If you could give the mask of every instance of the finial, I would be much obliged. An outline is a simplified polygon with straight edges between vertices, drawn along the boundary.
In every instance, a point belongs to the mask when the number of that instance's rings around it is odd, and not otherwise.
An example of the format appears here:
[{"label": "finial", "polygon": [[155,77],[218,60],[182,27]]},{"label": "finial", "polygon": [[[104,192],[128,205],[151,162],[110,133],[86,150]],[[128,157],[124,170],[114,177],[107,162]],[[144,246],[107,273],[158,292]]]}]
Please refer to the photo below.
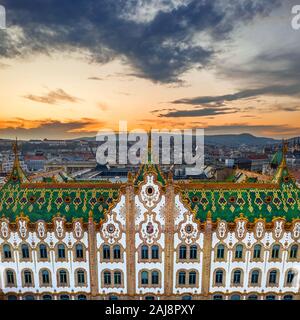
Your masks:
[{"label": "finial", "polygon": [[207,215],[206,220],[211,220],[212,216],[212,215],[211,211],[208,211]]},{"label": "finial", "polygon": [[127,176],[128,180],[128,184],[129,183],[133,182],[133,176],[131,172],[129,171]]},{"label": "finial", "polygon": [[148,163],[151,163],[152,161],[152,143],[151,134],[152,128],[150,128],[150,130],[148,132]]},{"label": "finial", "polygon": [[91,209],[89,212],[89,218],[93,218],[93,211]]},{"label": "finial", "polygon": [[14,143],[13,144],[13,150],[15,157],[17,156],[18,152],[18,141],[16,136],[16,139]]}]

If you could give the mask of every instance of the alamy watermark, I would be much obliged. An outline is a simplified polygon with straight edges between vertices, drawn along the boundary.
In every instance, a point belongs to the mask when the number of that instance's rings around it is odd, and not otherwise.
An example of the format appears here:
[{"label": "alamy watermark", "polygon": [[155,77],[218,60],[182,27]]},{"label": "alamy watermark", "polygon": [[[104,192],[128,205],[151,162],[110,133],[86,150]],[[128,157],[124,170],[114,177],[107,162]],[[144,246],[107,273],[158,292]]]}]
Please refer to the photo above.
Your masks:
[{"label": "alamy watermark", "polygon": [[0,5],[0,29],[6,29],[6,11],[4,6]]},{"label": "alamy watermark", "polygon": [[300,4],[298,5],[293,6],[291,11],[293,16],[291,23],[293,29],[296,30],[300,30]]},{"label": "alamy watermark", "polygon": [[126,121],[119,121],[119,133],[109,129],[104,129],[98,132],[96,140],[103,143],[97,148],[96,158],[98,163],[102,165],[123,165],[128,164],[135,165],[149,163],[167,165],[175,164],[180,165],[182,164],[187,165],[186,170],[186,174],[191,175],[198,175],[203,172],[204,162],[204,129],[183,129],[164,130],[152,129],[150,133],[142,129],[136,129],[128,132]]}]

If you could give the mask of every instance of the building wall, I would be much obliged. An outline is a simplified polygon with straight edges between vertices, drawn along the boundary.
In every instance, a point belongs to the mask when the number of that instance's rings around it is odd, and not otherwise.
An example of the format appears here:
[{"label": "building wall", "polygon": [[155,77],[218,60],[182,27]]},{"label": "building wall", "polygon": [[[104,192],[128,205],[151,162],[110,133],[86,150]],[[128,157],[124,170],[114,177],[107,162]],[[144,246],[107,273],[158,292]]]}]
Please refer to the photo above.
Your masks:
[{"label": "building wall", "polygon": [[[283,218],[277,218],[270,224],[259,218],[255,223],[250,223],[243,216],[230,223],[223,221],[212,222],[209,216],[206,222],[195,220],[194,215],[170,182],[164,188],[157,182],[155,174],[149,173],[141,184],[136,188],[129,184],[116,206],[107,213],[105,221],[95,222],[91,211],[88,223],[84,223],[79,218],[68,224],[60,215],[54,217],[51,223],[40,221],[32,224],[28,218],[21,216],[15,221],[9,221],[4,218],[0,218],[0,292],[5,300],[12,295],[25,300],[28,295],[42,300],[44,294],[49,294],[55,299],[60,299],[62,294],[66,294],[74,300],[83,295],[87,298],[96,299],[108,299],[113,296],[122,299],[143,299],[149,296],[160,299],[181,299],[191,297],[195,299],[211,299],[218,298],[229,299],[238,294],[242,300],[254,295],[260,300],[274,295],[279,299],[291,294],[294,299],[299,299],[299,282],[290,284],[286,283],[288,270],[300,271],[300,246],[296,258],[290,258],[292,245],[299,246],[300,230],[300,221],[296,219],[291,223],[286,223]],[[40,270],[46,268],[50,271],[51,283],[48,287],[40,284]],[[31,286],[25,286],[21,276],[24,270],[31,270],[33,281]],[[67,286],[59,285],[58,272],[62,269],[66,270],[69,276]],[[46,244],[49,257],[45,260],[39,258],[39,244]],[[27,243],[30,249],[30,258],[24,260],[21,256],[21,245]],[[66,248],[66,259],[58,259],[58,244],[64,244]],[[80,269],[85,273],[85,284],[77,284],[76,272]],[[259,270],[259,285],[251,284],[251,271]],[[11,285],[7,284],[7,270],[12,270],[15,275],[15,283]],[[12,258],[5,259],[3,249],[5,244],[10,244]],[[76,244],[81,244],[84,249],[83,258],[76,258]],[[233,283],[233,273],[238,270],[242,273],[240,283]],[[254,259],[254,246],[261,244],[261,254],[259,259]],[[216,271],[223,271],[223,283],[216,283]],[[220,244],[224,246],[224,257],[217,257],[217,249]],[[271,256],[274,245],[279,245],[279,258]],[[275,284],[270,283],[270,273],[273,269],[277,271]],[[237,245],[242,245],[242,257],[236,257]],[[142,246],[148,247],[148,257],[142,257]],[[158,257],[152,257],[152,246],[158,247]],[[148,281],[142,283],[142,272],[148,272]],[[184,247],[186,251],[186,256],[180,256],[180,251]],[[110,253],[108,257],[104,255],[104,245]],[[116,247],[121,251],[114,256]],[[159,277],[152,280],[153,273]],[[182,280],[185,273],[185,281]]]}]

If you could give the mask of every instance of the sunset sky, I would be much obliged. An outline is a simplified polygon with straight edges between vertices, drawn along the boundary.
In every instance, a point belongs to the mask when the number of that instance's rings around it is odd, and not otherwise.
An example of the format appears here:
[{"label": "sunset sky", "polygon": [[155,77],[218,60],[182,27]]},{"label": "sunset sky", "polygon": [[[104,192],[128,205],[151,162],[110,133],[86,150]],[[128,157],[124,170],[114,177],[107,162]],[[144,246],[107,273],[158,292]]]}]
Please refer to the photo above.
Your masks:
[{"label": "sunset sky", "polygon": [[291,28],[291,8],[300,0],[215,0],[97,0],[0,0],[0,4],[6,7],[7,30],[0,30],[0,138],[39,139],[70,138],[92,136],[101,128],[117,128],[120,120],[127,120],[129,129],[172,128],[206,128],[206,134],[248,133],[278,138],[300,136],[300,32]]}]

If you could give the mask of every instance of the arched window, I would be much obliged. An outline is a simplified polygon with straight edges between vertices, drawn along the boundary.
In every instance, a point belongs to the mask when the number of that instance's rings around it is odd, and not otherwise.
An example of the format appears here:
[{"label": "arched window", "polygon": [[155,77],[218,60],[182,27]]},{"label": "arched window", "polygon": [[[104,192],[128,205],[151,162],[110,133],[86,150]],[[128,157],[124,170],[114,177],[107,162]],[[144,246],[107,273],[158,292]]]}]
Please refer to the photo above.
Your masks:
[{"label": "arched window", "polygon": [[65,245],[63,244],[59,244],[58,247],[58,258],[61,259],[65,259],[66,255],[65,250]]},{"label": "arched window", "polygon": [[223,296],[221,295],[214,295],[213,298],[213,300],[223,300]]},{"label": "arched window", "polygon": [[18,299],[16,295],[15,295],[9,295],[7,299],[11,301],[19,300]]},{"label": "arched window", "polygon": [[261,246],[260,244],[256,244],[254,247],[253,254],[253,258],[256,259],[260,259],[261,257]]},{"label": "arched window", "polygon": [[223,244],[219,244],[217,248],[217,259],[224,259],[224,256],[225,248]]},{"label": "arched window", "polygon": [[159,275],[158,271],[152,271],[151,278],[153,286],[154,285],[158,285],[159,283]]},{"label": "arched window", "polygon": [[77,299],[80,300],[87,300],[87,299],[86,295],[80,294],[82,295],[78,295]]},{"label": "arched window", "polygon": [[283,298],[283,300],[293,300],[293,296],[291,295],[285,295]]},{"label": "arched window", "polygon": [[22,254],[22,258],[25,259],[29,259],[29,248],[27,244],[22,244],[21,248]]},{"label": "arched window", "polygon": [[186,272],[182,271],[180,271],[178,277],[178,281],[179,285],[185,285],[186,283]]},{"label": "arched window", "polygon": [[47,248],[45,244],[40,244],[39,247],[40,258],[43,259],[47,259],[48,255],[47,254]]},{"label": "arched window", "polygon": [[27,286],[31,286],[33,284],[32,277],[32,272],[29,270],[25,270],[24,273],[24,284]]},{"label": "arched window", "polygon": [[221,270],[217,270],[215,274],[215,283],[218,284],[223,284],[223,271]]},{"label": "arched window", "polygon": [[26,295],[25,298],[25,300],[31,300],[29,301],[34,300],[35,300],[35,297],[32,295]]},{"label": "arched window", "polygon": [[191,271],[190,273],[189,271],[189,285],[195,285],[196,283],[196,273],[195,271]]},{"label": "arched window", "polygon": [[197,247],[196,245],[192,245],[190,248],[190,259],[197,259]]},{"label": "arched window", "polygon": [[280,246],[278,245],[274,245],[272,249],[272,259],[277,259],[279,258]]},{"label": "arched window", "polygon": [[141,248],[141,259],[147,259],[149,258],[148,247],[149,246],[143,245]]},{"label": "arched window", "polygon": [[274,295],[267,295],[266,298],[266,300],[276,300],[276,296]]},{"label": "arched window", "polygon": [[50,283],[50,275],[48,270],[44,269],[42,270],[41,271],[41,276],[42,284],[45,285],[49,285]]},{"label": "arched window", "polygon": [[149,282],[148,276],[148,272],[147,271],[143,271],[141,274],[141,281],[142,285],[147,285]]},{"label": "arched window", "polygon": [[68,284],[68,280],[67,271],[63,270],[60,270],[59,273],[59,282],[60,286],[66,286]]},{"label": "arched window", "polygon": [[249,295],[247,299],[250,300],[258,300],[258,296],[256,295],[250,295],[250,297]]},{"label": "arched window", "polygon": [[42,299],[45,300],[52,300],[52,296],[50,295],[43,295]]},{"label": "arched window", "polygon": [[186,257],[187,247],[185,245],[181,245],[183,246],[180,246],[179,251],[179,259],[186,259]]},{"label": "arched window", "polygon": [[259,270],[253,270],[251,274],[251,284],[258,284],[259,280]]},{"label": "arched window", "polygon": [[109,300],[118,300],[118,297],[113,295],[111,295],[110,297],[109,295]]},{"label": "arched window", "polygon": [[117,285],[121,285],[122,283],[122,279],[121,272],[119,271],[115,271],[114,274],[114,284]]},{"label": "arched window", "polygon": [[240,284],[241,282],[241,270],[235,270],[233,274],[233,284]]},{"label": "arched window", "polygon": [[192,296],[190,295],[186,295],[182,297],[182,300],[192,300]]},{"label": "arched window", "polygon": [[108,245],[104,245],[103,248],[103,259],[108,260],[110,259],[110,247]]},{"label": "arched window", "polygon": [[104,274],[104,284],[107,285],[111,285],[111,273],[109,271],[105,271]]},{"label": "arched window", "polygon": [[10,245],[6,244],[3,246],[3,255],[4,259],[11,259],[12,257],[12,255]]},{"label": "arched window", "polygon": [[113,249],[113,256],[115,260],[117,260],[121,259],[121,250],[119,245],[115,245]]},{"label": "arched window", "polygon": [[76,248],[75,246],[76,252],[76,259],[83,259],[84,257],[83,245],[81,244],[76,244]]},{"label": "arched window", "polygon": [[289,270],[287,274],[286,284],[287,283],[289,285],[291,285],[293,282],[295,278],[295,272],[293,270]]},{"label": "arched window", "polygon": [[77,284],[80,285],[84,285],[85,283],[85,274],[84,270],[78,270],[77,273]]},{"label": "arched window", "polygon": [[242,259],[243,255],[243,246],[240,244],[236,246],[235,254],[235,258],[238,259]]},{"label": "arched window", "polygon": [[291,259],[295,259],[297,258],[298,250],[298,245],[293,245],[291,248],[290,253],[290,257]]},{"label": "arched window", "polygon": [[157,245],[153,245],[151,249],[151,255],[152,259],[156,260],[159,259],[159,247]]},{"label": "arched window", "polygon": [[14,272],[11,270],[7,270],[6,273],[6,277],[7,285],[10,286],[14,286],[15,284],[15,279]]},{"label": "arched window", "polygon": [[231,300],[241,300],[241,296],[237,294],[231,296]]},{"label": "arched window", "polygon": [[60,298],[60,300],[70,300],[70,299],[69,295],[61,295]]},{"label": "arched window", "polygon": [[269,284],[276,284],[277,280],[277,272],[276,270],[272,270],[269,275]]}]

